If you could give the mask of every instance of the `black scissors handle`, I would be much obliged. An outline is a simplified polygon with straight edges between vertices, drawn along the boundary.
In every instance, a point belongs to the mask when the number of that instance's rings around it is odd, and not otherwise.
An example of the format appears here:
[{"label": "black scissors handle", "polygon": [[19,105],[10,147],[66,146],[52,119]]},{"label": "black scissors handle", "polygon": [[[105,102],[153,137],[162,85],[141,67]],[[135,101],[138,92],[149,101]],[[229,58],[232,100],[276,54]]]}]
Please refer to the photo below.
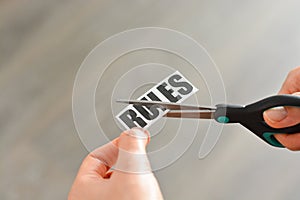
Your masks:
[{"label": "black scissors handle", "polygon": [[296,125],[288,127],[282,128],[275,128],[271,127],[264,121],[263,117],[263,113],[268,109],[276,107],[285,106],[300,107],[300,97],[293,95],[276,95],[261,100],[252,104],[245,106],[222,104],[216,105],[217,108],[214,114],[214,119],[221,123],[239,123],[251,131],[263,140],[269,144],[276,147],[284,147],[274,136],[274,134],[279,133],[285,133],[289,134],[300,133],[300,123]]}]

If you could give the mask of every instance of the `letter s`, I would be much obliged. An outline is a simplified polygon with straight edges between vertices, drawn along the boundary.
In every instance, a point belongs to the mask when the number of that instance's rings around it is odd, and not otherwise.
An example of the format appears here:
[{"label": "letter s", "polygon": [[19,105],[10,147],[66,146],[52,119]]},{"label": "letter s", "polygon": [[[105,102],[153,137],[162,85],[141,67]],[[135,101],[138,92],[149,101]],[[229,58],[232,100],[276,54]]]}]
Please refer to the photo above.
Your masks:
[{"label": "letter s", "polygon": [[183,78],[180,75],[176,74],[172,76],[168,79],[169,84],[174,87],[183,87],[179,89],[178,92],[183,95],[186,95],[192,92],[193,90],[193,86],[188,83],[189,82],[183,81],[178,81]]}]

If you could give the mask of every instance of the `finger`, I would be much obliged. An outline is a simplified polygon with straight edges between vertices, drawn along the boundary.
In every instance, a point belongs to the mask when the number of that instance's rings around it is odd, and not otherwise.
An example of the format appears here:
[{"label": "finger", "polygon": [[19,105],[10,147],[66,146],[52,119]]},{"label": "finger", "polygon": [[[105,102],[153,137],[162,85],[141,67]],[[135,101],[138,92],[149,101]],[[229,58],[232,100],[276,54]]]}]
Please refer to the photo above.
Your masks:
[{"label": "finger", "polygon": [[299,144],[300,138],[300,133],[295,133],[297,134],[274,134],[275,138],[284,146],[289,149],[289,150],[296,151],[300,150],[300,142]]},{"label": "finger", "polygon": [[277,128],[282,128],[292,126],[298,124],[300,121],[300,108],[294,108],[290,107],[288,108],[281,107],[279,108],[275,108],[268,110],[264,112],[264,118],[267,124],[272,127]]},{"label": "finger", "polygon": [[118,149],[117,145],[118,141],[118,138],[109,143],[96,149],[89,154],[84,160],[79,170],[78,174],[81,175],[88,175],[93,176],[99,178],[105,178],[108,171],[115,163],[117,159],[118,155]]},{"label": "finger", "polygon": [[300,91],[300,83],[299,85],[300,79],[300,66],[290,71],[280,90],[279,93],[280,94],[292,94]]},{"label": "finger", "polygon": [[[280,107],[276,108],[270,109],[264,112],[264,118],[267,123],[268,124],[273,127],[276,128],[280,128],[292,126],[298,124],[300,121],[300,108],[296,107]],[[293,94],[294,95],[299,95],[300,97],[300,93],[298,92]]]},{"label": "finger", "polygon": [[149,142],[149,133],[146,131],[142,129],[138,128],[134,128],[130,130],[123,132],[119,138],[118,147],[119,145],[119,150],[118,159],[115,167],[116,171],[115,171],[113,176],[114,176],[121,173],[119,172],[138,173],[142,173],[151,172],[151,169],[150,164],[147,157],[146,150],[146,146]]}]

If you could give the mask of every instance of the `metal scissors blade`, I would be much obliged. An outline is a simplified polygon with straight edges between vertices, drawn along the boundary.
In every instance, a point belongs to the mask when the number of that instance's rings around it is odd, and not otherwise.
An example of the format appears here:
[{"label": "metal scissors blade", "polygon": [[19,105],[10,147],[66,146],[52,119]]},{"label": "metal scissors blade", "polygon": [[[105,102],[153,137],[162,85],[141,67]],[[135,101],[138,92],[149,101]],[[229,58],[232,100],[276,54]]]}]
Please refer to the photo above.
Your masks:
[{"label": "metal scissors blade", "polygon": [[207,110],[211,110],[215,111],[216,109],[217,108],[209,107],[203,107],[187,105],[180,104],[174,103],[170,103],[158,101],[154,101],[136,100],[118,100],[115,102],[122,103],[131,104],[145,106],[150,106],[157,105],[157,106],[165,108],[171,110]]},{"label": "metal scissors blade", "polygon": [[165,113],[164,117],[181,118],[196,118],[209,119],[213,119],[214,117],[213,113],[215,112],[216,108],[210,107],[205,107],[186,105],[174,103],[169,103],[157,101],[153,101],[135,100],[117,100],[118,103],[122,103],[138,105],[143,106],[153,106],[155,105],[159,107],[165,108],[170,110],[166,115]]},{"label": "metal scissors blade", "polygon": [[184,111],[180,112],[175,112],[171,111],[167,113],[163,116],[165,117],[180,118],[190,118],[207,119],[214,119],[214,111],[212,111],[204,112],[206,111],[191,112]]}]

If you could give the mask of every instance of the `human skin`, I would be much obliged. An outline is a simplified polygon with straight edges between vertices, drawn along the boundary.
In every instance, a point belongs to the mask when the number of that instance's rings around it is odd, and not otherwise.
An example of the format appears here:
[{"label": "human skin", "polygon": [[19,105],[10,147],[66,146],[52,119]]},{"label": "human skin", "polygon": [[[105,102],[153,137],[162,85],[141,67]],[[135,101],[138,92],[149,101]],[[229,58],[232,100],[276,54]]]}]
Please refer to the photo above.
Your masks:
[{"label": "human skin", "polygon": [[[288,127],[300,123],[300,108],[294,107],[287,107],[283,108],[267,110],[264,114],[264,118],[267,124],[275,128],[279,128]],[[280,90],[278,94],[289,94],[296,95],[300,96],[300,67],[298,67],[289,72],[289,73]],[[300,150],[300,130],[299,133],[293,134],[274,134],[275,138],[284,146],[292,151],[296,151]]]},{"label": "human skin", "polygon": [[[146,146],[149,142],[149,133],[143,129],[136,128],[123,132],[120,136],[111,142],[91,152],[83,161],[68,197],[69,200],[120,200],[158,200],[163,199],[158,183],[151,169],[146,152]],[[109,168],[114,165],[114,170]]]}]

